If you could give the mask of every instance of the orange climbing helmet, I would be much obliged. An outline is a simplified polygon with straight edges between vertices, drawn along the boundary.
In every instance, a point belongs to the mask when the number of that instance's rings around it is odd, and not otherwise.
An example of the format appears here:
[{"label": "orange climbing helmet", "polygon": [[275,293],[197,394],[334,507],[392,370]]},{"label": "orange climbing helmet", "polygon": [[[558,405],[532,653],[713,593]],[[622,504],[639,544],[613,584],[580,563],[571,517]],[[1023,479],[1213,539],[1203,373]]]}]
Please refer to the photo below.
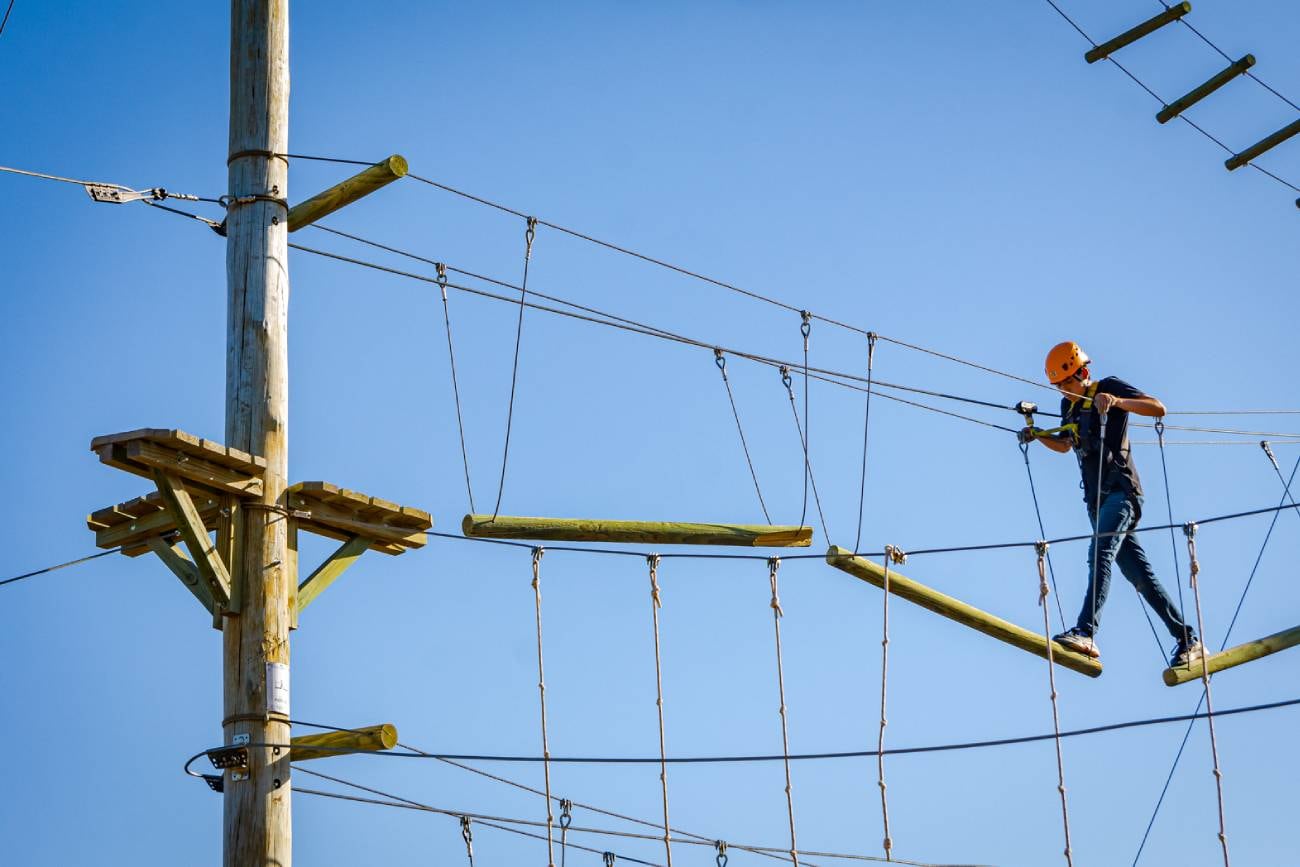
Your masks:
[{"label": "orange climbing helmet", "polygon": [[1045,362],[1045,371],[1047,379],[1054,384],[1059,384],[1074,374],[1081,368],[1090,363],[1090,359],[1078,344],[1072,341],[1066,341],[1056,345],[1049,350]]}]

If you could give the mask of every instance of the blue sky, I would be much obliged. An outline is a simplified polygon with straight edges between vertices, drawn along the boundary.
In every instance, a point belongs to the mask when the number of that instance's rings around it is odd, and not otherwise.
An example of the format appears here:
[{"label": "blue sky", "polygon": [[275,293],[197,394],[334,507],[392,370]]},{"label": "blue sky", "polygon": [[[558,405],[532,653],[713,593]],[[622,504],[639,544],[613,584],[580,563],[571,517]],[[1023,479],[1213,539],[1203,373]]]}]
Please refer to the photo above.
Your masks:
[{"label": "blue sky", "polygon": [[[1253,170],[1224,171],[1222,152],[1183,123],[1155,124],[1157,103],[1109,64],[1085,65],[1083,40],[1044,3],[387,4],[380,10],[322,1],[293,7],[291,151],[361,159],[404,153],[414,172],[836,319],[1034,379],[1051,343],[1079,339],[1103,374],[1119,374],[1177,410],[1294,409],[1295,194]],[[99,465],[86,446],[97,433],[169,426],[216,438],[223,429],[225,245],[204,227],[141,206],[94,205],[77,187],[0,174],[6,276],[0,374],[9,409],[0,479],[10,493],[4,576],[92,551],[85,513],[145,492],[143,481]],[[7,759],[0,822],[14,863],[220,863],[219,798],[179,772],[185,758],[220,741],[220,641],[193,600],[158,562],[114,556],[0,589]],[[339,726],[395,722],[407,743],[440,753],[539,754],[534,619],[528,551],[433,537],[426,549],[393,559],[369,554],[306,612],[293,640],[293,716]],[[759,522],[762,518],[711,353],[529,311],[525,319],[504,513]],[[0,165],[216,197],[225,191],[228,25],[224,4],[18,2],[0,40],[7,122]],[[431,286],[297,253],[291,257],[291,478],[323,479],[431,511],[439,531],[457,533],[466,502],[439,300]],[[660,571],[667,750],[675,756],[781,751],[766,567],[761,561],[666,560]],[[542,562],[550,745],[553,755],[654,755],[658,747],[648,581],[643,560],[555,552]],[[862,548],[919,548],[1034,539],[1038,534],[1020,452],[1009,434],[877,398],[873,408]],[[926,862],[1034,865],[1063,861],[1052,745],[891,758],[887,764],[895,856]],[[891,606],[888,745],[906,746],[1050,732],[1045,663],[897,600]],[[805,752],[872,748],[879,719],[881,594],[816,560],[786,562],[780,573],[791,750]],[[529,287],[717,344],[786,359],[800,356],[799,316],[542,228],[534,246]],[[1070,739],[1064,746],[1076,864],[1131,863],[1183,730],[1177,724]],[[326,224],[514,283],[522,270],[524,221],[405,180],[330,218]],[[1229,841],[1237,864],[1284,863],[1296,711],[1285,709],[1219,721]],[[1057,675],[1065,729],[1191,712],[1198,687],[1164,688],[1161,657],[1128,584],[1117,579],[1100,636],[1105,676]],[[301,795],[293,801],[298,863],[455,863],[465,855],[455,819]],[[491,504],[499,471],[517,308],[453,293],[451,305],[475,499]],[[781,847],[788,842],[780,763],[669,768],[673,824],[713,838]],[[881,855],[875,760],[799,762],[792,771],[800,847]],[[307,767],[451,810],[544,819],[542,799],[436,762],[349,756]],[[728,370],[772,519],[799,521],[803,460],[777,372],[733,358]],[[1177,521],[1277,504],[1282,485],[1250,435],[1243,446],[1169,448],[1172,509]],[[811,457],[833,542],[851,547],[857,524],[863,395],[815,382],[810,395]],[[1290,3],[1205,1],[1188,18],[1232,56],[1254,52],[1260,78],[1300,100],[1300,17]],[[913,557],[903,572],[1030,628],[1040,625],[1033,553],[1014,550]],[[1197,725],[1141,863],[1220,863],[1205,724]],[[1270,523],[1267,516],[1203,527],[1198,540],[1207,640],[1219,644]],[[1282,514],[1233,632],[1234,643],[1296,625],[1296,515]],[[874,360],[879,379],[1010,404],[1049,392],[882,342]],[[657,768],[562,765],[551,772],[556,795],[654,821],[661,810]],[[1224,61],[1183,27],[1171,27],[1123,51],[1121,60],[1168,100],[1218,71]],[[1189,115],[1237,150],[1292,121],[1296,110],[1241,79]],[[1038,450],[1031,455],[1049,537],[1087,532],[1073,459]],[[1295,698],[1290,658],[1280,654],[1214,679],[1216,708]],[[863,336],[817,321],[811,336],[812,365],[864,373]],[[1099,39],[1160,10],[1154,1],[1062,2]],[[475,836],[477,864],[540,863],[544,844],[480,827]],[[1300,432],[1293,416],[1170,416],[1169,424]],[[1083,596],[1083,546],[1052,548],[1067,617]],[[288,197],[295,202],[347,176],[346,166],[294,161]],[[1167,587],[1187,580],[1184,543],[1153,532],[1145,542]],[[1139,445],[1149,524],[1165,520],[1158,451]],[[293,241],[403,268],[410,263],[307,230]],[[573,841],[662,864],[659,844],[573,834]],[[1300,184],[1300,145],[1293,140],[1260,163]],[[482,766],[539,787],[540,766]],[[579,809],[574,825],[630,828]],[[1013,413],[976,408],[970,415],[1014,427]],[[713,851],[679,846],[679,863],[708,861]],[[1170,431],[1171,440],[1223,440],[1232,436]],[[1287,473],[1300,446],[1276,446]]]}]

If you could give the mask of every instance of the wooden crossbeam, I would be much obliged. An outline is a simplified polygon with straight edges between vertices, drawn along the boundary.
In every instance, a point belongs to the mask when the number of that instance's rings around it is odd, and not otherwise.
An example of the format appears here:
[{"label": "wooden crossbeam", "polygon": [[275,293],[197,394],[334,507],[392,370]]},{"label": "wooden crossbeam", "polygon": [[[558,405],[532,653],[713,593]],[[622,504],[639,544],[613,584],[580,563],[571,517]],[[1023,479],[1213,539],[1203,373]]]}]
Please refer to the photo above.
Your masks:
[{"label": "wooden crossbeam", "polygon": [[398,743],[398,733],[394,724],[381,724],[358,729],[293,737],[290,742],[290,760],[294,762],[362,752],[374,752],[393,748]]},{"label": "wooden crossbeam", "polygon": [[336,550],[306,579],[300,583],[297,590],[296,611],[300,613],[304,609],[350,567],[371,545],[371,540],[358,536],[353,536]]},{"label": "wooden crossbeam", "polygon": [[[103,548],[125,547],[123,553],[133,557],[148,552],[147,541],[151,536],[164,535],[176,531],[174,518],[156,492],[146,496],[95,512],[88,516],[87,524],[96,534],[96,546]],[[215,495],[202,496],[192,492],[191,498],[207,528],[216,528],[219,502]]]},{"label": "wooden crossbeam", "polygon": [[692,523],[506,516],[470,514],[463,518],[462,531],[468,537],[553,541],[614,542],[649,544],[682,544],[757,547],[809,547],[812,537],[812,527]]},{"label": "wooden crossbeam", "polygon": [[204,607],[209,613],[219,617],[219,610],[206,583],[202,579],[195,564],[188,558],[179,546],[168,542],[158,536],[149,537],[146,544]]},{"label": "wooden crossbeam", "polygon": [[1247,54],[1199,86],[1173,102],[1165,106],[1157,113],[1156,118],[1159,123],[1163,124],[1177,117],[1186,110],[1207,97],[1235,78],[1246,73],[1255,63],[1254,55]]},{"label": "wooden crossbeam", "polygon": [[1191,12],[1191,2],[1182,2],[1170,6],[1164,11],[1141,23],[1110,40],[1087,51],[1084,56],[1087,63],[1091,64],[1104,59],[1116,51],[1142,38],[1160,28],[1181,18]]},{"label": "wooden crossbeam", "polygon": [[1225,161],[1225,166],[1230,172],[1246,165],[1264,153],[1300,133],[1300,120],[1296,120],[1285,127],[1273,133],[1241,152],[1232,156]]},{"label": "wooden crossbeam", "polygon": [[407,161],[400,155],[393,155],[338,184],[289,209],[288,216],[288,230],[292,232],[309,225],[406,175],[408,170]]},{"label": "wooden crossbeam", "polygon": [[[1210,674],[1240,665],[1300,644],[1300,625],[1268,636],[1233,647],[1207,657],[1206,661]],[[1163,673],[1163,682],[1170,687],[1185,683],[1198,680],[1202,677],[1203,665],[1199,659],[1186,666],[1167,668]]]},{"label": "wooden crossbeam", "polygon": [[[889,592],[935,613],[958,622],[1006,643],[1042,657],[1047,658],[1047,642],[1044,636],[1018,626],[906,577],[890,568],[889,575]],[[876,563],[854,555],[846,549],[832,545],[826,555],[827,562],[836,568],[878,587],[884,587],[884,568]],[[1102,666],[1098,660],[1068,649],[1053,641],[1052,653],[1055,663],[1091,677],[1101,676]]]},{"label": "wooden crossbeam", "polygon": [[154,470],[155,481],[180,534],[202,579],[206,582],[216,603],[225,608],[231,602],[231,582],[227,566],[221,559],[188,492],[178,477],[162,470]]}]

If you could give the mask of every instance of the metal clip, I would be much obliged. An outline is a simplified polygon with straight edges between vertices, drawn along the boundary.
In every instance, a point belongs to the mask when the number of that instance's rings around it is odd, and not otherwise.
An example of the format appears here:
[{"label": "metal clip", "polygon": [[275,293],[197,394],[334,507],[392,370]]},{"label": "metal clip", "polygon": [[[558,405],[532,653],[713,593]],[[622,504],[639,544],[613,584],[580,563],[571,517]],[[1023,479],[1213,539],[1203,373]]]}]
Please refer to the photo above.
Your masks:
[{"label": "metal clip", "polygon": [[1266,440],[1261,440],[1260,445],[1262,449],[1268,457],[1275,469],[1280,473],[1280,467],[1268,441]]},{"label": "metal clip", "polygon": [[792,380],[790,374],[789,366],[783,365],[779,368],[781,375],[783,385],[789,390],[792,386]]},{"label": "metal clip", "polygon": [[715,359],[715,363],[719,369],[725,373],[726,363],[726,359],[722,349],[715,347],[714,349]]},{"label": "metal clip", "polygon": [[570,799],[560,798],[561,813],[559,823],[562,829],[567,829],[571,826],[572,818],[571,812],[572,806],[572,802]]},{"label": "metal clip", "polygon": [[717,852],[716,859],[717,867],[726,867],[729,859],[727,853],[728,844],[722,840],[716,840],[714,845]]},{"label": "metal clip", "polygon": [[90,197],[97,202],[119,204],[145,199],[157,201],[167,197],[166,191],[162,188],[154,188],[143,191],[138,191],[102,184],[85,184],[84,188]]},{"label": "metal clip", "polygon": [[601,854],[602,856],[605,867],[613,867],[617,859],[615,853],[607,851]]},{"label": "metal clip", "polygon": [[809,311],[805,310],[800,312],[801,318],[801,324],[800,328],[801,334],[806,341],[810,334],[811,328],[811,319],[812,315]]},{"label": "metal clip", "polygon": [[536,232],[536,228],[538,221],[536,217],[530,216],[526,218],[527,222],[527,226],[525,235],[526,239],[526,259],[530,259],[532,247]]}]

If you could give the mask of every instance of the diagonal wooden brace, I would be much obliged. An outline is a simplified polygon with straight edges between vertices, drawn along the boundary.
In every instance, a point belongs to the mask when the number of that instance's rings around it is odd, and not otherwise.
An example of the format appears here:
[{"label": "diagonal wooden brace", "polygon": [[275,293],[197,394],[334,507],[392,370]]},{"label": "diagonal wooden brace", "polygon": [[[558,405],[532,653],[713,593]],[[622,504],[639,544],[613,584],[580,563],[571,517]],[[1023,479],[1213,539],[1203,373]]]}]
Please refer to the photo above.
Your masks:
[{"label": "diagonal wooden brace", "polygon": [[177,528],[188,549],[200,577],[209,589],[215,602],[224,609],[231,601],[231,583],[228,568],[220,557],[189,494],[185,489],[179,477],[165,471],[156,469],[153,474],[159,491],[168,509],[172,514]]},{"label": "diagonal wooden brace", "polygon": [[373,544],[373,540],[358,536],[354,536],[345,542],[306,579],[299,586],[297,592],[296,612],[300,612],[325,590]]},{"label": "diagonal wooden brace", "polygon": [[146,544],[171,571],[180,579],[182,584],[193,594],[209,613],[218,611],[208,586],[200,577],[197,567],[185,554],[179,545],[172,544],[158,535],[148,539]]}]

